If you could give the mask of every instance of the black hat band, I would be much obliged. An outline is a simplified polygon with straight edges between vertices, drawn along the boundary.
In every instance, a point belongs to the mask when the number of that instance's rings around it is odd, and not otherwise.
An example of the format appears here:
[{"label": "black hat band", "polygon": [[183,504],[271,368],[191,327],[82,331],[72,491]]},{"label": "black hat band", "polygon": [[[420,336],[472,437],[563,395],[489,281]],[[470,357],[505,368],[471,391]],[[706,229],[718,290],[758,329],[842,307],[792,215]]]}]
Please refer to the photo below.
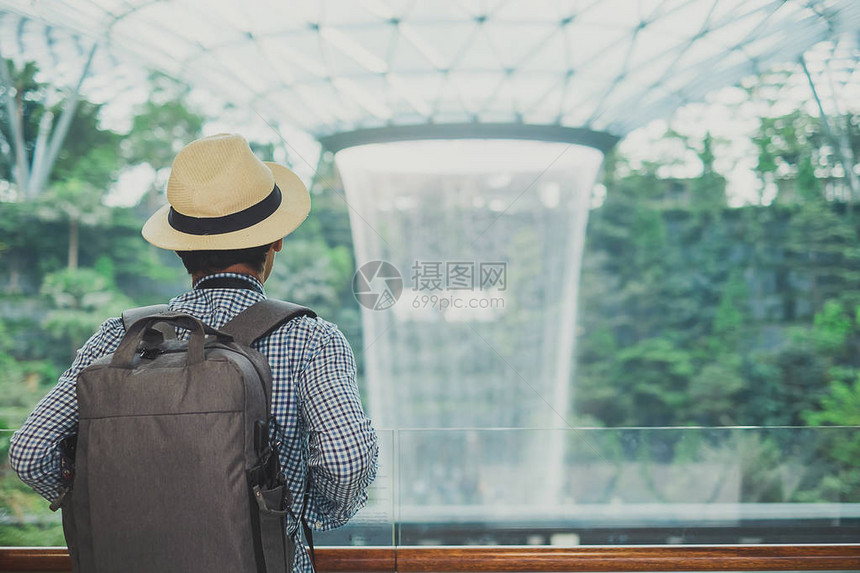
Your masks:
[{"label": "black hat band", "polygon": [[273,214],[278,208],[282,201],[281,192],[276,183],[271,193],[264,199],[258,203],[241,211],[224,216],[200,218],[184,215],[178,212],[171,207],[168,214],[168,221],[171,227],[180,232],[193,235],[215,235],[224,234],[248,228],[261,222]]}]

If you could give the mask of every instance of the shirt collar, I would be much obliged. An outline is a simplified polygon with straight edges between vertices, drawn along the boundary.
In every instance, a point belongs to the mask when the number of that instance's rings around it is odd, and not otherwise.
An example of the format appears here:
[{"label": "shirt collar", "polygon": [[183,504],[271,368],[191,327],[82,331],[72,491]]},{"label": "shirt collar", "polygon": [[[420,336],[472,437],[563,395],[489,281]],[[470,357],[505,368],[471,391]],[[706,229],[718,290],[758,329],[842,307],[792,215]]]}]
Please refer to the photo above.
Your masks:
[{"label": "shirt collar", "polygon": [[238,273],[223,272],[205,276],[194,282],[193,287],[195,289],[199,288],[205,282],[213,279],[224,278],[239,279],[248,283],[248,289],[264,294],[264,288],[262,283],[258,280],[250,275]]}]

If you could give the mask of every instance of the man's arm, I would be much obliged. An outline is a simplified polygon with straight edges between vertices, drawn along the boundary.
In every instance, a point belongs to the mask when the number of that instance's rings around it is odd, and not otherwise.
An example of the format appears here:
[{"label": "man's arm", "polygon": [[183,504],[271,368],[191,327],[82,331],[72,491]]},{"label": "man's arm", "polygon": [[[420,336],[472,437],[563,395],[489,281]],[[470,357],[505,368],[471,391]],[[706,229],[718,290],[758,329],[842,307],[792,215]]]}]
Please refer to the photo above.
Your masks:
[{"label": "man's arm", "polygon": [[356,368],[352,350],[341,332],[332,324],[300,375],[299,386],[301,413],[309,433],[310,506],[312,515],[307,515],[309,524],[316,529],[327,529],[343,525],[365,504],[367,497],[366,490],[376,475],[378,450],[376,434],[362,407],[355,379]]},{"label": "man's arm", "polygon": [[49,501],[55,500],[61,487],[59,442],[64,438],[77,432],[78,420],[78,409],[76,397],[76,379],[78,374],[98,358],[116,349],[124,333],[121,318],[112,318],[103,323],[97,332],[79,349],[72,365],[59,379],[57,384],[37,405],[24,424],[11,438],[9,453],[10,465],[21,479]]}]

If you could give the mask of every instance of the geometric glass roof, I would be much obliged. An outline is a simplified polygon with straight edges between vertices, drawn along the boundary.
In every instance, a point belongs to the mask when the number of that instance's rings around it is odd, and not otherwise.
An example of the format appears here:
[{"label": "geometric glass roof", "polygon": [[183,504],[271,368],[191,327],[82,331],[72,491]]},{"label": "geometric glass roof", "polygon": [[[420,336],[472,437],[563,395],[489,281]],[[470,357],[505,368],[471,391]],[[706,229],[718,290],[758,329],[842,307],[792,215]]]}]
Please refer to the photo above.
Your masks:
[{"label": "geometric glass roof", "polygon": [[665,117],[684,103],[701,100],[712,89],[737,83],[742,77],[797,58],[816,43],[860,30],[860,3],[855,0],[434,0],[321,0],[294,2],[263,0],[197,2],[193,0],[0,0],[0,55],[53,60],[57,76],[82,64],[93,45],[97,46],[93,72],[113,79],[93,82],[96,88],[122,87],[128,66],[144,66],[160,70],[258,115],[273,124],[298,128],[318,138],[368,128],[438,124],[525,124],[574,127],[621,136],[657,117]]}]

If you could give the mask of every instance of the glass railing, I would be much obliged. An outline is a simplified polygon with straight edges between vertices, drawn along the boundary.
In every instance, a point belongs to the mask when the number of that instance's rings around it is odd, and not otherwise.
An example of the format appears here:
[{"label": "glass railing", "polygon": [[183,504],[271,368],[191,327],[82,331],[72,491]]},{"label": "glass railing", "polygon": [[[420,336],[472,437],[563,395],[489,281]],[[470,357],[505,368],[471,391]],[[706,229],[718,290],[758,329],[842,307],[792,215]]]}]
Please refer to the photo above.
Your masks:
[{"label": "glass railing", "polygon": [[[525,545],[566,547],[595,545],[774,544],[857,543],[860,534],[860,427],[754,428],[530,429],[440,429],[380,430],[380,467],[367,504],[346,527],[316,535],[317,546]],[[0,546],[63,545],[59,516],[12,474],[7,461],[9,431],[0,431]]]}]

